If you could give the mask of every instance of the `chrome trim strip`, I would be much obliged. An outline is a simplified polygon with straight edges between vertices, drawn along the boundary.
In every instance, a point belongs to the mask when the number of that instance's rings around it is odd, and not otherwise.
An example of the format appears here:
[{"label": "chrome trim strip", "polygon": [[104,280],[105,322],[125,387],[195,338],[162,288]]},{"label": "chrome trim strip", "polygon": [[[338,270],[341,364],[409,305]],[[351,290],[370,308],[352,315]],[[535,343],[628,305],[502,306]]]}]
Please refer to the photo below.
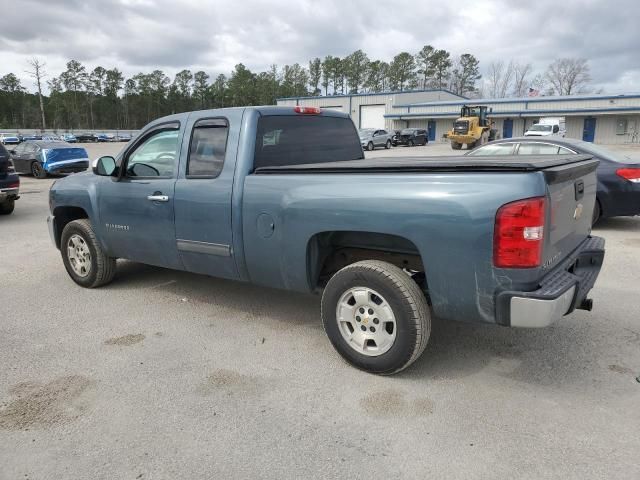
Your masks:
[{"label": "chrome trim strip", "polygon": [[188,240],[177,239],[177,246],[178,250],[186,252],[199,253],[227,257],[231,256],[231,250],[229,245],[219,244],[204,242]]}]

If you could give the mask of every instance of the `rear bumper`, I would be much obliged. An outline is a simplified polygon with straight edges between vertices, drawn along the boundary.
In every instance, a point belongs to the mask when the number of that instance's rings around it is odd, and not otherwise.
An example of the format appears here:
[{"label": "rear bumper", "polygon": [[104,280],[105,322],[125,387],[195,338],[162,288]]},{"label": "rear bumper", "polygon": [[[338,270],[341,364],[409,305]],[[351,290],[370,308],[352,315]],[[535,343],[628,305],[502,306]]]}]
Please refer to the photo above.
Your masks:
[{"label": "rear bumper", "polygon": [[68,163],[64,162],[56,163],[45,167],[48,173],[55,174],[61,174],[76,173],[86,171],[89,167],[89,160],[81,160],[83,161],[71,162]]},{"label": "rear bumper", "polygon": [[564,260],[560,266],[543,278],[537,290],[528,292],[504,291],[498,294],[496,303],[498,324],[516,327],[537,328],[546,327],[577,308],[590,309],[590,302],[586,302],[587,295],[594,285],[600,271],[604,257],[604,239],[600,237],[589,237],[568,257]]},{"label": "rear bumper", "polygon": [[19,187],[13,187],[11,188],[0,188],[0,202],[5,202],[3,201],[14,199],[18,199],[19,197]]}]

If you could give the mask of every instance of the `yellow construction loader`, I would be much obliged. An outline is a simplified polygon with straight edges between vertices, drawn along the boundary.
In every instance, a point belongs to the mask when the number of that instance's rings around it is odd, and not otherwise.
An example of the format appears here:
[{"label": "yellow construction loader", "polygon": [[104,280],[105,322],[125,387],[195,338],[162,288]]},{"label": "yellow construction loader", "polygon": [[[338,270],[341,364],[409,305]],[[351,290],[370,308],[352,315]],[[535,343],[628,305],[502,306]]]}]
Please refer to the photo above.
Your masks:
[{"label": "yellow construction loader", "polygon": [[455,121],[452,129],[448,132],[447,136],[451,143],[451,147],[455,150],[460,150],[463,144],[467,145],[467,150],[484,144],[496,138],[496,130],[491,128],[491,123],[488,117],[488,107],[483,105],[464,105],[461,109],[460,117]]}]

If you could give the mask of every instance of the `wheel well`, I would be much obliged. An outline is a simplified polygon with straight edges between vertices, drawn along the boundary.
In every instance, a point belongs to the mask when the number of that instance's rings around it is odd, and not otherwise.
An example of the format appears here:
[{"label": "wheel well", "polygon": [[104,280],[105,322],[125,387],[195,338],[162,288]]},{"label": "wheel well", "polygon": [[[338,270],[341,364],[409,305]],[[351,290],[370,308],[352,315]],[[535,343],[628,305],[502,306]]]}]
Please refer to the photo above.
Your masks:
[{"label": "wheel well", "polygon": [[56,246],[60,249],[61,238],[62,232],[68,223],[74,220],[85,218],[89,218],[85,210],[79,207],[72,207],[66,206],[64,207],[57,207],[53,213],[55,217],[55,228],[54,230]]},{"label": "wheel well", "polygon": [[331,276],[341,269],[350,264],[364,260],[381,260],[392,264],[411,272],[417,282],[426,290],[425,269],[419,252],[414,243],[404,237],[374,232],[350,231],[334,231],[318,233],[309,240],[307,251],[307,260],[310,284],[312,289],[323,288]]}]

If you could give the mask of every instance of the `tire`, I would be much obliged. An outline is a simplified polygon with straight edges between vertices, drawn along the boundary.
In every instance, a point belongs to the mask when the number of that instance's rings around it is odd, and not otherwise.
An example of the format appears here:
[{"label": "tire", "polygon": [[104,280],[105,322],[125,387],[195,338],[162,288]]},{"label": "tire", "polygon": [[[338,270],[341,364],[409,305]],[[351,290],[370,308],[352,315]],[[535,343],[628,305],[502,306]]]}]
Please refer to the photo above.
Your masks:
[{"label": "tire", "polygon": [[14,210],[15,206],[15,199],[11,199],[1,203],[0,204],[0,215],[7,215],[11,214]]},{"label": "tire", "polygon": [[[69,275],[75,283],[86,288],[95,288],[111,282],[116,272],[116,259],[108,256],[104,253],[96,237],[89,219],[79,219],[68,223],[63,230],[61,240],[60,249],[64,265]],[[83,253],[75,252],[76,258],[81,257],[85,263],[85,276],[78,272],[78,261],[70,258],[70,250],[74,250],[69,242],[73,238],[73,243]]]},{"label": "tire", "polygon": [[409,140],[408,145],[409,147],[413,147],[415,144],[416,143],[412,140]]},{"label": "tire", "polygon": [[601,219],[602,211],[599,200],[596,199],[596,200],[593,211],[592,218],[592,226],[594,225]]},{"label": "tire", "polygon": [[385,145],[385,149],[390,149],[391,147],[391,141],[389,140],[388,139]]},{"label": "tire", "polygon": [[[333,346],[344,359],[353,366],[370,373],[385,375],[397,373],[412,364],[423,352],[430,336],[431,324],[430,310],[424,294],[416,282],[401,269],[389,263],[375,260],[367,260],[348,265],[336,273],[329,281],[323,293],[321,305],[321,314],[324,328]],[[394,319],[391,321],[380,321],[375,315]],[[390,308],[370,310],[378,305],[385,305]],[[353,341],[349,342],[345,336],[354,334]],[[338,318],[348,318],[349,321],[338,322]],[[357,292],[360,303],[351,292]],[[360,333],[356,326],[368,333]],[[367,310],[362,309],[358,305],[367,306]],[[379,329],[374,332],[375,325],[379,325]],[[365,335],[364,342],[357,343]],[[344,315],[345,309],[350,315]]]},{"label": "tire", "polygon": [[461,150],[462,146],[462,144],[457,142],[451,141],[451,146],[453,150]]},{"label": "tire", "polygon": [[369,151],[373,151],[375,147],[374,146],[373,142],[369,142],[367,146],[367,150]]},{"label": "tire", "polygon": [[39,179],[43,179],[47,177],[47,173],[46,171],[38,161],[35,161],[31,163],[31,169],[30,167],[31,172],[34,177]]}]

